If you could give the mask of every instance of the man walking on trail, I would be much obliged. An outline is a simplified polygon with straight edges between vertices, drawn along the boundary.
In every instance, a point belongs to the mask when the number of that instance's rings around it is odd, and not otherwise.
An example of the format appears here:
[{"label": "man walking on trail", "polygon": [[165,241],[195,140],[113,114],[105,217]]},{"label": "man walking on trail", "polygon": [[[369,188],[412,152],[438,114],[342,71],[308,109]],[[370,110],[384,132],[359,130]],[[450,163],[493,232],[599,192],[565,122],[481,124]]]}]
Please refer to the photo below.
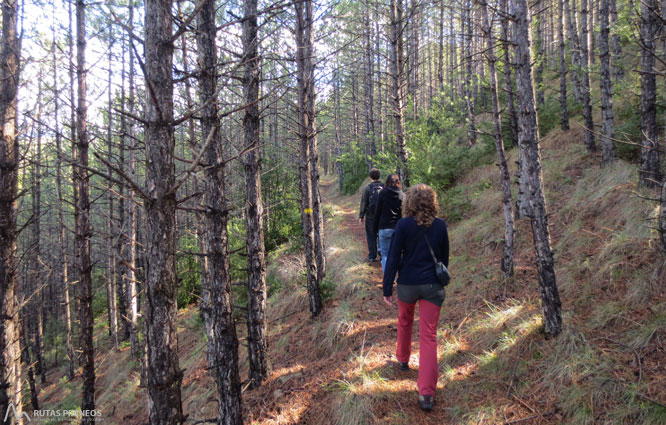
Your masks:
[{"label": "man walking on trail", "polygon": [[366,235],[369,253],[368,256],[368,261],[373,262],[377,261],[377,244],[378,234],[374,227],[375,213],[379,192],[384,188],[380,180],[380,171],[375,168],[371,168],[369,175],[372,181],[363,191],[360,207],[359,219],[359,223],[363,223],[365,217],[365,225]]}]

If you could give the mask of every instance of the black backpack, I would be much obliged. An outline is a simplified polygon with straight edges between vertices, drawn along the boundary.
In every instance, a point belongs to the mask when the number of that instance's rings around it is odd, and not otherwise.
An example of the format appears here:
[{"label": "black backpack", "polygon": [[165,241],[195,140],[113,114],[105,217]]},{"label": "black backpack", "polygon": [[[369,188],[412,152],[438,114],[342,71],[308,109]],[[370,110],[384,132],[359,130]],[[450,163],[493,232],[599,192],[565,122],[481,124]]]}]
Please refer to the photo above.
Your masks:
[{"label": "black backpack", "polygon": [[368,201],[368,210],[370,215],[373,216],[375,213],[378,200],[379,194],[383,188],[383,186],[380,182],[376,184],[371,184],[371,188],[370,195]]}]

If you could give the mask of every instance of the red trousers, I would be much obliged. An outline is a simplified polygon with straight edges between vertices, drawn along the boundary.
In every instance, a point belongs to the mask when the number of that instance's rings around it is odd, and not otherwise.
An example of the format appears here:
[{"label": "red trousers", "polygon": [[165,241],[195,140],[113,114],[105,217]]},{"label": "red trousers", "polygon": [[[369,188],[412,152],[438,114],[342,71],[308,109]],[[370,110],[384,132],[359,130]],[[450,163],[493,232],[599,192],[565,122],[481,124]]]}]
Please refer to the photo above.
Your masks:
[{"label": "red trousers", "polygon": [[[419,352],[419,370],[417,383],[419,394],[435,396],[438,377],[437,346],[437,328],[441,307],[426,300],[419,300],[419,331],[420,335]],[[399,362],[408,362],[411,354],[411,339],[416,303],[410,304],[398,300],[399,309],[398,328],[398,336],[396,356]]]}]

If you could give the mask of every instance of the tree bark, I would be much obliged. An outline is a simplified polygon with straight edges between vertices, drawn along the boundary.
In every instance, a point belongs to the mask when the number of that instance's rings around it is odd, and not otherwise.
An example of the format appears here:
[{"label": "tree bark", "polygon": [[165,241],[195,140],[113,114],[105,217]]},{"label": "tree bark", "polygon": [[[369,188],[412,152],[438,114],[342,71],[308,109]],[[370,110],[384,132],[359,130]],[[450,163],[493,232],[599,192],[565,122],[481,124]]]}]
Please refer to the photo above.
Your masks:
[{"label": "tree bark", "polygon": [[[17,30],[18,4],[16,0],[3,0],[2,5],[2,36],[0,48],[0,166],[2,170],[0,174],[0,317],[2,321],[0,328],[0,346],[2,350],[0,357],[0,412],[6,412],[11,402],[19,417],[24,412],[21,396],[21,359],[19,311],[17,292],[18,275],[17,271],[18,263],[16,258],[17,244],[17,212],[19,151],[16,124],[20,65],[20,46]],[[10,418],[3,425],[12,423]]]},{"label": "tree bark", "polygon": [[569,41],[569,48],[571,56],[571,60],[574,70],[571,74],[573,85],[574,97],[577,102],[582,102],[582,92],[580,74],[580,70],[582,67],[581,50],[581,46],[577,28],[571,14],[576,14],[575,7],[575,0],[573,0],[573,11],[569,0],[563,0],[566,11],[566,18],[568,30]]},{"label": "tree bark", "polygon": [[569,116],[567,102],[567,89],[566,76],[567,72],[565,60],[565,46],[563,26],[564,16],[564,0],[557,0],[559,9],[558,24],[559,59],[560,93],[560,119],[561,129],[564,131],[568,131],[570,127],[569,122]]},{"label": "tree bark", "polygon": [[301,198],[301,217],[305,240],[304,244],[306,261],[308,295],[310,312],[314,318],[320,313],[323,306],[319,284],[315,250],[315,235],[313,213],[313,191],[311,175],[311,169],[312,163],[310,157],[311,144],[309,139],[314,136],[315,105],[311,103],[314,99],[313,26],[313,9],[312,0],[306,0],[294,3],[296,15],[296,26],[295,31],[297,54],[297,80],[299,103],[299,126],[300,152],[299,175]]},{"label": "tree bark", "polygon": [[[82,167],[77,167],[76,179],[78,183],[79,196],[78,201],[78,215],[76,225],[76,242],[79,272],[79,290],[80,348],[82,352],[82,371],[83,381],[81,410],[86,411],[93,411],[95,407],[95,376],[93,334],[92,289],[92,270],[90,241],[91,237],[89,189],[89,175],[87,170],[89,145],[87,127],[86,77],[87,73],[85,58],[86,43],[85,20],[85,5],[83,0],[76,0],[77,58],[77,137],[78,159]],[[84,416],[81,424],[94,424],[94,416]]]},{"label": "tree bark", "polygon": [[[138,219],[136,197],[136,190],[129,188],[129,201],[127,205],[127,246],[124,251],[126,268],[125,276],[126,276],[127,303],[129,307],[129,332],[132,357],[138,360],[143,359],[139,337],[139,308],[137,266],[137,233]],[[134,123],[128,119],[124,133],[127,139],[129,151],[128,166],[128,175],[136,182],[136,161],[135,157],[136,145],[136,139],[134,133]],[[135,110],[134,57],[134,49],[129,50],[129,90],[128,107],[130,114],[134,114]],[[129,9],[129,29],[133,32],[134,10],[134,4],[130,0]]]},{"label": "tree bark", "polygon": [[[116,266],[117,262],[113,250],[114,244],[114,195],[112,190],[109,190],[108,198],[107,247],[107,272],[106,281],[109,334],[112,338],[115,351],[119,350],[116,293]],[[113,106],[112,89],[112,67],[113,61],[112,48],[110,48],[108,53],[107,108],[107,152],[108,158],[112,158],[112,137],[113,119],[112,110]],[[112,38],[113,34],[111,25],[109,23],[109,38],[111,47],[113,44]],[[112,170],[107,168],[107,172],[111,176]],[[111,189],[113,185],[109,183]]]},{"label": "tree bark", "polygon": [[511,55],[510,32],[509,24],[506,15],[508,15],[508,0],[501,0],[500,2],[502,14],[500,17],[502,42],[504,53],[504,84],[507,97],[507,107],[509,115],[509,120],[512,139],[514,146],[517,146],[518,137],[517,136],[518,130],[517,113],[516,115],[512,74],[513,65],[511,61]]},{"label": "tree bark", "polygon": [[391,95],[392,111],[394,126],[398,165],[397,170],[402,182],[405,186],[409,186],[409,180],[407,164],[407,158],[406,143],[404,127],[404,96],[403,92],[404,70],[403,33],[404,24],[403,13],[403,5],[402,0],[391,0],[390,5],[390,44],[391,48],[390,59]]},{"label": "tree bark", "polygon": [[171,0],[146,0],[145,5],[145,83],[146,89],[145,122],[146,183],[150,199],[145,201],[145,235],[147,300],[146,317],[146,339],[148,366],[149,419],[151,423],[179,425],[184,422],[181,399],[181,386],[183,373],[179,366],[177,326],[177,293],[178,285],[176,273],[175,215],[176,207],[174,153],[172,56],[173,52]]},{"label": "tree bark", "polygon": [[[536,16],[533,17],[536,25],[535,32],[536,30],[535,51],[535,68],[534,73],[535,77],[536,98],[537,108],[544,105],[543,77],[544,63],[545,58],[544,51],[543,22],[543,10]],[[538,0],[533,7],[538,11],[542,8],[542,0]]]},{"label": "tree bark", "polygon": [[243,122],[244,127],[245,149],[252,149],[245,155],[244,163],[246,190],[245,210],[247,233],[246,245],[248,268],[248,310],[247,314],[249,371],[250,387],[258,388],[268,376],[266,326],[265,320],[266,298],[266,273],[263,219],[263,205],[261,179],[261,166],[260,135],[259,128],[261,119],[258,102],[259,98],[260,58],[258,54],[257,0],[244,0],[243,40],[244,52],[244,100],[247,105]]},{"label": "tree bark", "polygon": [[588,152],[596,152],[596,147],[594,137],[594,127],[592,111],[590,88],[590,53],[588,47],[589,36],[588,32],[588,0],[581,0],[581,31],[582,29],[581,46],[582,76],[582,90],[581,92],[583,104],[583,113],[585,126],[584,137],[584,143]]},{"label": "tree bark", "polygon": [[366,152],[369,168],[373,168],[373,158],[377,153],[375,138],[374,105],[374,57],[372,49],[372,28],[370,18],[370,5],[366,3],[366,9],[364,13],[365,37],[365,55],[366,75],[364,83],[364,88],[365,94],[364,99],[366,114],[366,129],[365,134]]},{"label": "tree bark", "polygon": [[471,13],[471,0],[467,0],[464,6],[463,15],[463,37],[466,67],[465,80],[465,101],[467,109],[467,119],[469,140],[471,145],[475,145],[477,141],[477,133],[475,121],[475,108],[472,84],[472,78],[473,74],[472,65],[472,36]]},{"label": "tree bark", "polygon": [[548,335],[555,336],[561,332],[562,325],[561,310],[561,304],[555,276],[553,254],[551,250],[545,199],[543,188],[543,180],[539,147],[539,136],[537,120],[532,72],[530,17],[527,0],[514,0],[513,5],[513,12],[515,28],[514,32],[516,47],[517,79],[517,92],[519,116],[519,148],[524,152],[526,169],[524,170],[526,177],[531,214],[530,218],[531,222],[537,267],[539,276],[539,286],[542,304],[544,332]]},{"label": "tree bark", "polygon": [[655,0],[644,0],[641,4],[640,36],[641,40],[641,126],[642,133],[639,175],[639,186],[648,187],[655,187],[662,179],[658,149],[658,130],[656,118],[656,89],[655,58],[656,50],[654,45],[658,27],[657,4]]},{"label": "tree bark", "polygon": [[52,49],[53,71],[54,105],[54,126],[56,149],[56,187],[58,202],[58,224],[59,260],[61,268],[59,277],[62,285],[63,296],[64,300],[63,305],[66,332],[65,339],[65,343],[67,354],[68,365],[66,373],[68,380],[73,379],[74,373],[74,353],[71,341],[71,313],[69,299],[69,290],[67,244],[63,205],[64,201],[62,185],[62,157],[64,153],[62,146],[62,136],[60,128],[59,111],[60,100],[59,96],[55,36],[54,32]]},{"label": "tree bark", "polygon": [[602,138],[601,142],[602,148],[602,158],[601,165],[605,166],[615,162],[614,129],[614,123],[612,99],[612,87],[610,63],[610,55],[609,34],[610,30],[609,21],[609,7],[610,0],[601,0],[600,15],[600,35],[599,40],[601,71],[600,79],[601,91]]},{"label": "tree bark", "polygon": [[498,164],[500,171],[500,177],[502,192],[502,198],[503,210],[505,221],[505,226],[503,255],[501,265],[501,273],[503,278],[507,278],[513,276],[514,270],[514,225],[511,195],[511,179],[505,155],[503,137],[502,139],[501,118],[498,91],[498,85],[495,65],[496,61],[494,50],[494,41],[492,37],[492,29],[488,16],[488,6],[485,0],[480,0],[481,11],[483,23],[483,29],[486,37],[487,45],[486,55],[488,62],[490,78],[490,88],[492,100],[495,145],[498,157]]},{"label": "tree bark", "polygon": [[[612,32],[611,39],[611,49],[613,53],[612,64],[612,72],[616,83],[624,77],[624,72],[620,63],[622,50],[618,33],[617,30]],[[618,28],[617,23],[618,19],[617,12],[617,4],[616,0],[611,0],[609,5],[610,23],[610,28]]]}]

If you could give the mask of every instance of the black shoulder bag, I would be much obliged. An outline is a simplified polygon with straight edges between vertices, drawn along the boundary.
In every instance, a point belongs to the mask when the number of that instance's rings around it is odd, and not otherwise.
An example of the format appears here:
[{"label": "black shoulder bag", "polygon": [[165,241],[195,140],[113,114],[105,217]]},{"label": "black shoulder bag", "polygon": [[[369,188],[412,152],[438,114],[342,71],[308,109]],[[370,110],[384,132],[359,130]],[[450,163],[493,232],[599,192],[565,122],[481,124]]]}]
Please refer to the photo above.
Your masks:
[{"label": "black shoulder bag", "polygon": [[445,264],[439,261],[438,260],[435,255],[432,247],[427,236],[424,232],[424,236],[432,257],[435,264],[435,269],[436,275],[441,285],[445,287],[449,284],[451,279],[450,274]]}]

